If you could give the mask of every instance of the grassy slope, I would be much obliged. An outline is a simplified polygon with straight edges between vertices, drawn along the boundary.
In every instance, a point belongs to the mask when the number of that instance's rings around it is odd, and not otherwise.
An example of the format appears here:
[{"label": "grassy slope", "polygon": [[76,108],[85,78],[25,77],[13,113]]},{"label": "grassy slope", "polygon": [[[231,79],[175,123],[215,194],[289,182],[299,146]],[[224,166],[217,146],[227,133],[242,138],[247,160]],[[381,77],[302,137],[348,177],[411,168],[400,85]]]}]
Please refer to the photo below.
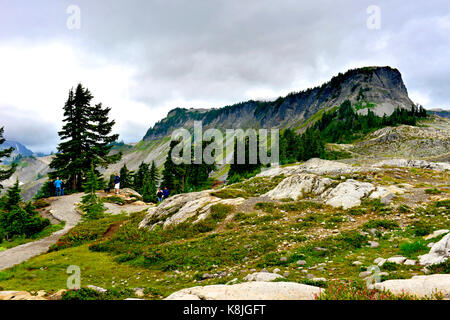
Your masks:
[{"label": "grassy slope", "polygon": [[[102,236],[104,229],[97,233],[97,240],[74,242],[75,246],[42,255],[9,270],[0,272],[0,286],[7,289],[39,290],[55,291],[64,288],[67,279],[66,268],[70,265],[79,265],[82,273],[82,286],[91,284],[109,288],[126,288],[143,287],[148,289],[150,299],[159,299],[181,288],[198,285],[203,273],[228,272],[226,277],[201,281],[201,285],[225,283],[235,278],[239,281],[252,270],[280,268],[282,273],[288,271],[287,280],[305,283],[312,283],[305,276],[309,273],[316,277],[349,279],[361,282],[359,272],[372,265],[375,258],[400,254],[413,259],[429,250],[426,245],[437,240],[423,241],[422,236],[435,230],[450,227],[449,216],[449,202],[438,202],[424,191],[431,186],[441,191],[440,197],[445,197],[445,183],[449,177],[429,170],[413,169],[388,170],[373,177],[379,182],[388,185],[397,185],[401,183],[414,183],[418,193],[409,197],[397,196],[394,208],[380,206],[377,202],[367,202],[360,209],[342,210],[305,201],[288,200],[272,203],[260,203],[239,213],[236,207],[226,220],[220,215],[214,220],[208,222],[211,228],[198,229],[186,224],[165,232],[159,228],[152,232],[140,230],[136,227],[144,214],[136,214],[129,218],[123,217],[116,233]],[[390,273],[382,278],[408,278],[415,274],[422,274],[421,266],[398,266],[388,265],[382,270]],[[246,188],[247,196],[251,197],[263,192],[272,181],[265,179],[257,179]],[[377,227],[377,235],[360,236],[358,231]],[[379,241],[380,248],[367,247],[367,240]],[[304,258],[308,263],[300,269],[295,262]],[[422,199],[426,204],[412,208],[417,198]],[[324,247],[327,251],[314,251],[315,247]],[[362,262],[362,266],[352,265],[356,260]],[[287,257],[287,262],[280,261],[280,257]],[[236,185],[228,189],[237,189],[241,185]],[[383,221],[374,226],[374,220]],[[74,231],[83,230],[80,225]],[[356,221],[350,223],[349,216]],[[89,249],[93,245],[95,251]]]}]

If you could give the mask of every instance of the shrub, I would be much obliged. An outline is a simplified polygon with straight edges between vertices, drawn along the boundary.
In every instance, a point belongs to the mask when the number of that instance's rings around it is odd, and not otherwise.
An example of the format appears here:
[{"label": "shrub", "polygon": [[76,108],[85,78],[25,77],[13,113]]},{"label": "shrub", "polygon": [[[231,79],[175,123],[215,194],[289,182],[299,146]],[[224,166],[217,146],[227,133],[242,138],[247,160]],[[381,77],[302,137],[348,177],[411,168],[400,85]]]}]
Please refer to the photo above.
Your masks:
[{"label": "shrub", "polygon": [[113,195],[115,196],[109,196],[102,199],[105,202],[117,204],[122,205],[126,204],[125,203],[125,201],[121,198],[117,196]]},{"label": "shrub", "polygon": [[431,188],[433,189],[425,189],[425,193],[428,194],[441,194],[442,192],[442,191],[436,188]]},{"label": "shrub", "polygon": [[236,189],[225,188],[214,192],[211,192],[210,195],[213,196],[223,199],[230,199],[242,197],[245,198],[249,197],[245,191]]},{"label": "shrub", "polygon": [[410,257],[413,256],[418,253],[423,252],[425,252],[424,253],[428,251],[428,248],[426,244],[423,240],[417,240],[419,241],[409,242],[405,242],[401,244],[400,245],[401,252],[405,255]]},{"label": "shrub", "polygon": [[100,300],[102,295],[98,292],[92,289],[88,288],[81,288],[79,289],[72,289],[67,291],[63,293],[61,300],[66,300],[64,301],[71,300]]},{"label": "shrub", "polygon": [[43,199],[39,199],[33,202],[33,206],[38,209],[50,206],[50,203],[47,201]]},{"label": "shrub", "polygon": [[411,225],[414,227],[414,234],[417,236],[424,236],[429,234],[433,231],[433,227],[425,222],[421,220],[415,222]]},{"label": "shrub", "polygon": [[211,210],[210,216],[213,220],[218,221],[220,221],[224,219],[230,213],[234,210],[234,206],[230,205],[221,204],[220,203],[212,206],[211,206],[210,210]]},{"label": "shrub", "polygon": [[447,259],[447,260],[439,264],[432,265],[427,268],[433,273],[446,274],[450,274],[450,259]]},{"label": "shrub", "polygon": [[416,299],[415,297],[407,294],[395,295],[388,291],[380,291],[373,289],[367,289],[363,283],[357,283],[350,281],[349,282],[337,280],[328,284],[323,292],[315,296],[315,300],[412,300]]},{"label": "shrub", "polygon": [[368,222],[363,225],[363,230],[367,230],[369,229],[376,228],[374,229],[383,228],[389,230],[398,229],[399,227],[399,225],[396,221],[384,219],[385,220],[372,220]]}]

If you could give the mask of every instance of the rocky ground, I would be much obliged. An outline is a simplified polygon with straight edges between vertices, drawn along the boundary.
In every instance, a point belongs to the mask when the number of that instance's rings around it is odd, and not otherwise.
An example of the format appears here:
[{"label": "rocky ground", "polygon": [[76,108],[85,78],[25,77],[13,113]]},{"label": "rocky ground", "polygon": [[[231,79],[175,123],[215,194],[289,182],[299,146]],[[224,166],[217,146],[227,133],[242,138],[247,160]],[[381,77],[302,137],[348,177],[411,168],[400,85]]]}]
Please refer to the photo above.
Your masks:
[{"label": "rocky ground", "polygon": [[54,299],[65,285],[67,277],[65,270],[68,264],[80,265],[83,275],[82,286],[92,285],[100,289],[102,297],[119,289],[122,294],[114,298],[175,299],[310,299],[328,297],[335,281],[352,281],[360,288],[368,288],[383,298],[383,289],[395,295],[408,294],[407,298],[450,298],[448,258],[450,254],[449,164],[397,159],[378,161],[369,160],[352,163],[312,159],[305,163],[268,169],[252,179],[217,189],[177,195],[157,206],[149,206],[139,201],[132,191],[117,198],[111,195],[101,195],[115,209],[110,211],[115,214],[97,224],[80,224],[59,241],[60,249],[39,256],[0,273],[0,285],[8,293],[0,293],[0,297],[28,297],[24,292],[9,292],[16,290],[34,291],[33,298]]}]

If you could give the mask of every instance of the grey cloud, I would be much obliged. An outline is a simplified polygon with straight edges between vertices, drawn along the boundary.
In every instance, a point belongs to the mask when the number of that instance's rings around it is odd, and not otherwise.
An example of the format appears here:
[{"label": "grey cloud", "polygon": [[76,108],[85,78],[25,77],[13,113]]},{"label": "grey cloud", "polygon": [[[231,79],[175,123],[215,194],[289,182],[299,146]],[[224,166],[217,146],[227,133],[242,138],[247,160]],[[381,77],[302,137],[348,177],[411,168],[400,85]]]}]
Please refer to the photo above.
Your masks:
[{"label": "grey cloud", "polygon": [[[124,64],[134,66],[138,71],[135,81],[139,84],[130,90],[132,99],[145,103],[150,108],[160,108],[169,101],[180,99],[190,104],[179,107],[193,107],[192,101],[204,101],[215,107],[247,99],[246,92],[258,89],[267,89],[283,94],[289,91],[305,89],[297,83],[313,86],[348,68],[369,65],[390,65],[401,70],[409,91],[429,93],[430,107],[450,107],[450,92],[447,88],[450,80],[450,29],[437,25],[438,18],[450,25],[449,0],[432,0],[425,2],[412,2],[379,0],[345,1],[251,0],[172,1],[158,0],[124,1],[120,0],[98,1],[0,1],[1,43],[21,36],[31,41],[41,41],[45,39],[62,39],[93,53]],[[66,9],[70,3],[81,6],[82,29],[70,31],[66,27]],[[156,119],[130,119],[140,125],[122,126],[121,138],[129,139],[142,136],[145,132],[136,132],[151,125]],[[367,7],[374,4],[381,8],[381,30],[370,30],[366,28]]]}]

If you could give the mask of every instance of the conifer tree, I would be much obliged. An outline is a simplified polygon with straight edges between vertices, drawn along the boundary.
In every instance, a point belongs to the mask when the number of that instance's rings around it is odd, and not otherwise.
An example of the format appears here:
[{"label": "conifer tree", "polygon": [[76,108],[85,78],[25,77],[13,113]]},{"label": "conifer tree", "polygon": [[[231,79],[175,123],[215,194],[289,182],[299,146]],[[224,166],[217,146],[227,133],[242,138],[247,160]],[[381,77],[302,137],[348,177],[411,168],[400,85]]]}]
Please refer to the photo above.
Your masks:
[{"label": "conifer tree", "polygon": [[132,181],[132,172],[129,170],[128,169],[126,165],[124,164],[120,171],[119,176],[120,174],[120,180],[121,188],[128,188],[132,187],[133,182]]},{"label": "conifer tree", "polygon": [[[0,169],[0,189],[4,188],[1,184],[1,181],[5,180],[11,177],[14,173],[16,169],[17,165],[17,163],[13,163],[9,169],[3,170],[5,169]],[[9,157],[14,149],[15,148],[11,148],[0,150],[0,164],[2,163],[1,159],[4,158]],[[3,136],[4,129],[2,126],[0,129],[0,145],[2,145],[5,141],[4,137]]]},{"label": "conifer tree", "polygon": [[16,180],[15,184],[7,190],[6,199],[5,210],[10,211],[8,210],[12,210],[15,207],[19,206],[22,200],[21,195],[21,191],[18,180]]},{"label": "conifer tree", "polygon": [[[74,92],[72,88],[69,92],[69,96],[64,107],[64,124],[62,130],[58,133],[60,137],[61,141],[57,148],[58,152],[55,156],[50,164],[50,168],[54,169],[51,175],[54,177],[58,176],[69,181],[69,188],[80,191],[86,176],[90,169],[91,165],[105,167],[109,164],[116,162],[121,158],[121,153],[110,155],[109,153],[112,147],[111,143],[117,140],[118,134],[111,134],[112,128],[115,122],[109,120],[108,114],[111,108],[103,108],[101,103],[91,107],[91,101],[93,97],[89,90],[79,84]],[[99,174],[98,170],[94,169],[95,174]]]},{"label": "conifer tree", "polygon": [[98,197],[96,193],[101,187],[100,181],[96,172],[93,165],[91,165],[91,170],[88,172],[86,181],[83,186],[84,190],[85,190],[85,194],[82,198],[82,203],[81,207],[86,214],[87,219],[98,219],[102,217],[104,213],[105,209],[102,201]]}]

